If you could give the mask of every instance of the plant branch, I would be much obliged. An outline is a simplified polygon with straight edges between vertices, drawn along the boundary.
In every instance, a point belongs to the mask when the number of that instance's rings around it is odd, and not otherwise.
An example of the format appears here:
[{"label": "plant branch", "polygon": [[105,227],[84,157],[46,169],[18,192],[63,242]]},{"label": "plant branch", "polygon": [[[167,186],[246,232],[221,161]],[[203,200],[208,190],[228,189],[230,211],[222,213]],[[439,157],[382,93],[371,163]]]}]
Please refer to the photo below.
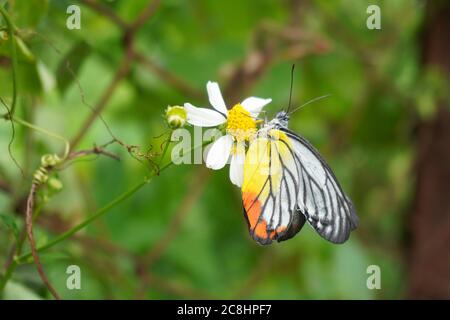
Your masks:
[{"label": "plant branch", "polygon": [[82,150],[75,152],[70,153],[68,156],[68,160],[72,160],[76,158],[82,157],[93,154],[99,155],[103,155],[111,158],[115,160],[120,161],[120,157],[119,156],[104,149],[105,147],[115,141],[106,144],[102,146],[95,146],[91,149]]},{"label": "plant branch", "polygon": [[41,279],[55,299],[60,300],[61,298],[54,288],[51,284],[44,271],[37,251],[33,233],[33,216],[35,197],[39,185],[33,182],[30,191],[27,202],[26,219],[26,226],[27,234],[30,245],[32,255],[39,274]]}]

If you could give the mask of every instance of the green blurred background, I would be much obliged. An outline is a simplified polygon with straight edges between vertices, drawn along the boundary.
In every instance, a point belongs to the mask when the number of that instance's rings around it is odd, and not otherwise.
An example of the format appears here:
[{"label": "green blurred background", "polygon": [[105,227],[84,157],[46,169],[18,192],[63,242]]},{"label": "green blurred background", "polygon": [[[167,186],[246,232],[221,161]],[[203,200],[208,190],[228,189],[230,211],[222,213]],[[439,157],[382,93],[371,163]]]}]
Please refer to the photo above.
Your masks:
[{"label": "green blurred background", "polygon": [[[190,102],[201,107],[208,104],[205,85],[208,80],[219,81],[229,105],[251,95],[274,99],[267,109],[270,117],[288,103],[291,64],[296,64],[293,92],[293,106],[325,94],[332,95],[293,114],[289,126],[316,146],[328,162],[355,205],[361,224],[344,245],[332,245],[321,238],[307,226],[293,240],[264,247],[251,241],[242,212],[240,191],[229,182],[228,168],[212,172],[199,165],[181,165],[168,168],[138,192],[69,239],[41,254],[42,263],[51,283],[64,299],[260,298],[265,299],[360,299],[449,298],[450,278],[449,233],[449,135],[449,6],[447,1],[362,1],[264,0],[252,1],[162,0],[160,4],[145,0],[75,1],[55,0],[0,0],[16,26],[18,96],[16,116],[72,140],[97,106],[114,135],[128,144],[151,148],[152,162],[158,162],[167,127],[162,116],[167,106]],[[149,175],[150,162],[139,163],[116,143],[107,149],[121,156],[121,161],[100,157],[78,162],[58,174],[65,188],[48,200],[34,226],[37,245],[42,245],[81,221]],[[59,153],[63,146],[60,142],[16,123],[12,154],[26,173],[24,178],[8,153],[12,130],[10,121],[0,122],[0,260],[1,272],[23,223],[26,198],[33,173],[44,153]],[[52,298],[40,278],[32,261],[18,266],[3,293],[3,299]],[[11,54],[5,19],[0,19],[0,96],[9,104],[12,100]],[[103,122],[97,117],[74,149],[84,149],[112,140]],[[66,267],[80,265],[82,290],[66,289]],[[366,25],[368,5],[377,4],[381,9],[381,30],[369,30]],[[67,8],[74,3],[81,7],[81,30],[66,28]],[[370,264],[381,268],[381,290],[369,290],[366,284]],[[153,12],[132,32],[127,32],[128,23],[147,13],[149,3]],[[435,179],[428,179],[427,163],[433,163]],[[436,235],[428,247],[422,245]]]}]

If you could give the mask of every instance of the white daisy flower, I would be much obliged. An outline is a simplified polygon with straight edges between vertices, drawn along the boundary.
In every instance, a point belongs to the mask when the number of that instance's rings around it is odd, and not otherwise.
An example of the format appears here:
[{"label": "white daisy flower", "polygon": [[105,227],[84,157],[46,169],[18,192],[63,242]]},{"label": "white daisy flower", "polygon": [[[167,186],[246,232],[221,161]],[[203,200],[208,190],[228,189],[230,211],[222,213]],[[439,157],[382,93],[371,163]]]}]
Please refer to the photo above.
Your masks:
[{"label": "white daisy flower", "polygon": [[215,141],[211,146],[206,157],[206,167],[216,170],[223,168],[227,163],[231,154],[230,171],[230,179],[232,183],[240,187],[243,179],[243,166],[245,159],[245,144],[256,131],[257,122],[255,119],[258,115],[264,106],[271,102],[271,99],[265,99],[254,97],[250,97],[235,105],[228,111],[217,82],[207,82],[207,90],[210,103],[214,109],[206,108],[198,108],[189,103],[183,104],[187,114],[187,122],[193,125],[203,127],[211,127],[226,124],[226,134]]}]

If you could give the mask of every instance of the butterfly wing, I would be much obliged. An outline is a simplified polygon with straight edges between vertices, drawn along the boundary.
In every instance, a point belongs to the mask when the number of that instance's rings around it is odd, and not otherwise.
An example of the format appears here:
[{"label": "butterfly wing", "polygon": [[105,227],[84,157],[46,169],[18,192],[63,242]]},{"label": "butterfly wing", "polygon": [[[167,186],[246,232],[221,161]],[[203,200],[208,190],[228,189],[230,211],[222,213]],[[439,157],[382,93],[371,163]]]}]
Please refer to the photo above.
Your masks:
[{"label": "butterfly wing", "polygon": [[251,141],[244,165],[244,179],[242,189],[244,214],[246,218],[251,236],[260,244],[269,244],[274,240],[282,241],[293,237],[303,226],[306,218],[298,212],[297,201],[299,188],[297,172],[294,155],[282,140],[273,137],[282,132],[278,130],[271,130],[267,136],[259,136]]},{"label": "butterfly wing", "polygon": [[299,232],[306,221],[325,239],[334,243],[341,243],[347,240],[351,230],[357,227],[358,221],[353,205],[350,200],[344,193],[332,171],[314,147],[303,138],[285,128],[269,130],[266,135],[260,135],[250,143],[244,166],[244,179],[242,189],[244,213],[247,220],[251,236],[261,244],[270,244],[273,240],[282,241],[289,239]]},{"label": "butterfly wing", "polygon": [[356,228],[358,224],[358,218],[352,202],[345,194],[331,169],[319,153],[307,140],[291,131],[286,128],[282,128],[279,130],[286,134],[287,140],[286,144],[291,151],[296,163],[299,188],[297,200],[297,204],[298,208],[304,215],[309,224],[325,239],[334,243],[343,243],[349,238],[350,232]]}]

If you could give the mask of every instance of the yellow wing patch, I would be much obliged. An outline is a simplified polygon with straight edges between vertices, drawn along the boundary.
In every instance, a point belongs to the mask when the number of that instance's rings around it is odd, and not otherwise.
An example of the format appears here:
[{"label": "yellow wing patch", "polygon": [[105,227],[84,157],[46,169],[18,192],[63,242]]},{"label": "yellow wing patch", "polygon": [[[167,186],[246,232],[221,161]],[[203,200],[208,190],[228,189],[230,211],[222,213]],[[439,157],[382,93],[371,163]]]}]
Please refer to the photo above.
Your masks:
[{"label": "yellow wing patch", "polygon": [[243,204],[251,235],[259,242],[264,244],[269,243],[283,233],[287,228],[290,222],[291,218],[281,220],[281,213],[279,209],[276,218],[279,223],[274,223],[274,216],[275,206],[277,202],[281,201],[280,196],[281,185],[283,176],[283,167],[285,163],[294,164],[294,160],[288,148],[290,144],[289,138],[282,132],[278,130],[273,129],[268,132],[266,137],[262,136],[252,140],[248,149],[244,166],[244,178],[242,188]]}]

